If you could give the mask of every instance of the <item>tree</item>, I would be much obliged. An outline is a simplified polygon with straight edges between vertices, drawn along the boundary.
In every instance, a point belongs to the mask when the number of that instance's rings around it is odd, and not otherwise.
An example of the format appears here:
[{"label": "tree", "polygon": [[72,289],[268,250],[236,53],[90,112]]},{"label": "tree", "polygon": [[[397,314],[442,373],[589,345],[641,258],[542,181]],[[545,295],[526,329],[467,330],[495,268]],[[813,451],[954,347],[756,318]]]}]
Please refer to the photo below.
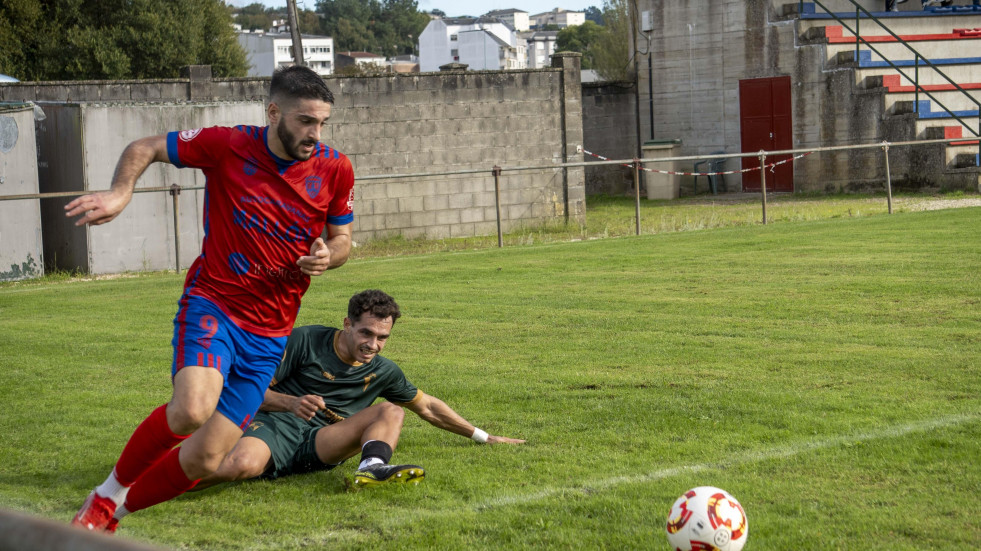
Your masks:
[{"label": "tree", "polygon": [[266,9],[264,5],[260,3],[252,3],[238,10],[235,15],[235,22],[241,25],[242,29],[252,32],[268,30],[271,26],[273,17],[271,11]]},{"label": "tree", "polygon": [[324,33],[334,38],[335,44],[339,51],[368,51],[389,56],[415,52],[418,37],[429,22],[429,16],[418,10],[417,0],[318,0],[317,11],[322,18]]},{"label": "tree", "polygon": [[603,15],[601,10],[594,6],[590,6],[584,12],[586,20],[591,21],[599,25],[604,26],[605,22],[603,18]]},{"label": "tree", "polygon": [[559,31],[556,38],[556,51],[565,51],[578,52],[583,54],[581,63],[582,69],[594,69],[594,58],[593,54],[594,44],[598,41],[600,36],[605,32],[604,28],[591,21],[586,21],[582,24],[568,27]]},{"label": "tree", "polygon": [[604,0],[603,18],[606,23],[605,30],[595,43],[592,53],[594,68],[604,80],[612,81],[629,80],[631,75],[630,60],[631,21],[629,9],[629,0]]},{"label": "tree", "polygon": [[629,68],[630,54],[629,48],[630,40],[630,22],[628,0],[605,0],[603,14],[604,26],[598,25],[591,20],[587,20],[582,25],[568,27],[558,32],[556,43],[556,51],[573,51],[583,53],[582,68],[596,70],[604,80],[628,80],[630,72]]},{"label": "tree", "polygon": [[22,80],[68,80],[91,79],[158,78],[178,77],[181,66],[195,64],[210,64],[216,76],[245,76],[247,68],[246,59],[231,28],[231,13],[221,0],[48,0],[40,2],[28,0],[5,0],[0,9],[0,47],[0,68],[9,71]]}]

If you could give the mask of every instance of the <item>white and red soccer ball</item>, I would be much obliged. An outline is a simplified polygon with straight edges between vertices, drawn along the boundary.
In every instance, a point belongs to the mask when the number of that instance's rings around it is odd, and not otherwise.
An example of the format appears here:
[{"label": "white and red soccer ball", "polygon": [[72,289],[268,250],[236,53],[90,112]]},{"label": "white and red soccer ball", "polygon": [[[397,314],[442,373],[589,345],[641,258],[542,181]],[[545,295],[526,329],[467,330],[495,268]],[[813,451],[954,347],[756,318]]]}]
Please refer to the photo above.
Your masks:
[{"label": "white and red soccer ball", "polygon": [[740,551],[746,543],[748,532],[748,520],[740,503],[726,491],[715,487],[703,486],[690,490],[678,498],[671,507],[666,526],[667,537],[672,549],[679,551]]}]

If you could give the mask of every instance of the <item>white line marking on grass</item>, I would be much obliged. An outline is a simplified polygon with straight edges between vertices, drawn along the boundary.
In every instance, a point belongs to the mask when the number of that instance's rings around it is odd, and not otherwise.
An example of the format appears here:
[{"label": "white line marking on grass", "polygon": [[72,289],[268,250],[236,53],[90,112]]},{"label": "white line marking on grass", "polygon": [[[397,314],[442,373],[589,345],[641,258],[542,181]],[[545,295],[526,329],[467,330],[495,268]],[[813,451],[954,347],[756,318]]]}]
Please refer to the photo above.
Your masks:
[{"label": "white line marking on grass", "polygon": [[869,431],[812,441],[808,441],[757,451],[752,451],[730,457],[724,461],[666,468],[645,474],[633,476],[617,476],[585,483],[579,486],[545,488],[535,493],[504,496],[471,505],[470,509],[478,511],[486,509],[526,504],[557,495],[574,493],[584,495],[598,491],[602,491],[618,485],[644,483],[673,477],[678,475],[716,469],[723,469],[751,463],[791,457],[814,451],[850,444],[874,440],[899,437],[912,433],[950,427],[981,420],[981,413],[968,413],[884,428],[876,431]]}]

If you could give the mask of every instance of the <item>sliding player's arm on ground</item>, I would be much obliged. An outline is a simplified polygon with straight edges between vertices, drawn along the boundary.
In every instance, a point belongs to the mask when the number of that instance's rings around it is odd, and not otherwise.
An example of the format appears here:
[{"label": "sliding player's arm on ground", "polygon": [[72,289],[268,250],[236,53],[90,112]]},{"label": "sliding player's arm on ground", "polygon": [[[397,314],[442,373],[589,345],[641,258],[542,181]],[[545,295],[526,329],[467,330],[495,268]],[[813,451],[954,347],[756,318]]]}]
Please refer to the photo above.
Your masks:
[{"label": "sliding player's arm on ground", "polygon": [[[470,438],[474,433],[475,427],[446,404],[442,400],[419,391],[418,396],[411,403],[399,404],[409,409],[434,426],[465,437]],[[526,440],[516,439],[493,435],[488,435],[487,443],[492,444],[498,443],[521,444]]]},{"label": "sliding player's arm on ground", "polygon": [[114,219],[129,203],[137,180],[153,162],[169,162],[166,134],[139,139],[129,144],[122,154],[117,164],[111,186],[109,190],[92,193],[76,198],[65,206],[66,216],[71,217],[84,215],[75,222],[76,227],[86,224],[97,225],[106,223]]},{"label": "sliding player's arm on ground", "polygon": [[277,412],[290,412],[295,416],[303,420],[308,421],[312,419],[318,410],[322,409],[326,406],[322,397],[316,395],[294,396],[276,392],[267,388],[264,396],[264,400],[260,407],[260,411]]}]

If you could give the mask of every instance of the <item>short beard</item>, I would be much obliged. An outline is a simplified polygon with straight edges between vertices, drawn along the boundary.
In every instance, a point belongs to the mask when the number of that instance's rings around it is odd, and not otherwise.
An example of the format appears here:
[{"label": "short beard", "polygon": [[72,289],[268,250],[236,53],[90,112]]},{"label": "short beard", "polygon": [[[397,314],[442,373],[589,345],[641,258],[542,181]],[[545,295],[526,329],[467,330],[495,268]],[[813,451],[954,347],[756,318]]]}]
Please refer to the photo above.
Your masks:
[{"label": "short beard", "polygon": [[276,128],[277,135],[287,154],[294,160],[303,161],[307,160],[312,156],[312,152],[305,155],[301,153],[298,148],[302,144],[301,141],[296,139],[296,137],[287,130],[283,121],[280,121]]}]

